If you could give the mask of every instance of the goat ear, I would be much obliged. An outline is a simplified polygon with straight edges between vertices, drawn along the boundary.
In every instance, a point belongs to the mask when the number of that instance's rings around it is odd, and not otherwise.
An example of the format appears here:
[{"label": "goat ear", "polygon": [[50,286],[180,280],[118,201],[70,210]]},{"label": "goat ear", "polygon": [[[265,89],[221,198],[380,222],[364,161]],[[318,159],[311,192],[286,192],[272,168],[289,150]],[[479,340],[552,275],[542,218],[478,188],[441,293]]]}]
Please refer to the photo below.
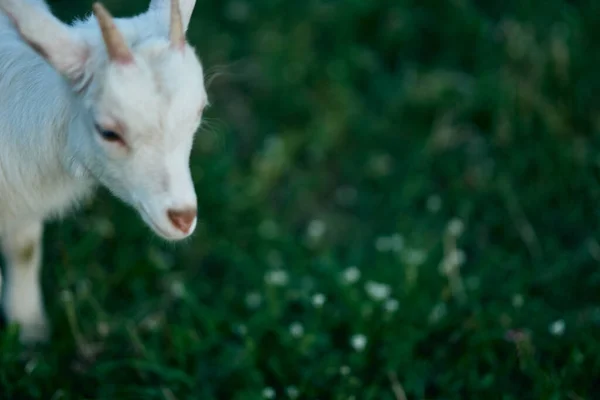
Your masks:
[{"label": "goat ear", "polygon": [[46,5],[32,3],[31,0],[0,0],[0,7],[10,18],[25,41],[42,56],[57,70],[72,81],[76,81],[83,76],[85,65],[88,55],[88,48],[85,42],[73,33],[71,29],[56,18]]},{"label": "goat ear", "polygon": [[[195,6],[196,0],[179,0],[179,4],[181,12],[183,30],[187,31],[190,21],[193,10]],[[150,11],[154,9],[159,10],[163,13],[165,17],[165,21],[170,21],[171,9],[171,0],[152,0],[149,7]]]}]

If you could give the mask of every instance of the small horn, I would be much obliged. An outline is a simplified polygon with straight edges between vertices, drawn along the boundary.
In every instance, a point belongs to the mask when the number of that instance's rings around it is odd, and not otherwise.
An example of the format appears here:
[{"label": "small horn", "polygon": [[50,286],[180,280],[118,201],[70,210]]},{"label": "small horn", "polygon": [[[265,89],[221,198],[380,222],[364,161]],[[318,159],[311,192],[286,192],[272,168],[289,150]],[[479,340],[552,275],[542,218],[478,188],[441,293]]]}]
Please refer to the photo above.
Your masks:
[{"label": "small horn", "polygon": [[171,0],[170,21],[170,36],[171,46],[177,49],[182,49],[185,44],[185,33],[183,28],[181,12],[179,4],[179,0]]},{"label": "small horn", "polygon": [[109,56],[111,60],[124,64],[133,62],[133,56],[128,47],[122,35],[117,28],[115,23],[112,17],[105,7],[100,2],[95,2],[93,5],[93,11],[98,21]]}]

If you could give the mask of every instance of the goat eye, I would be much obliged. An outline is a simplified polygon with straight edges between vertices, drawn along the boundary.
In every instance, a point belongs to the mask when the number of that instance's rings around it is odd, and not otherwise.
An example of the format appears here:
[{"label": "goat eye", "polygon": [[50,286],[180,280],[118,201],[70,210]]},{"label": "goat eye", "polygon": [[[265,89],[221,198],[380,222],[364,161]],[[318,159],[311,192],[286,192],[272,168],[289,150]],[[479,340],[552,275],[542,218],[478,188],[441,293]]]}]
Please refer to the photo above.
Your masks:
[{"label": "goat eye", "polygon": [[108,142],[123,142],[123,140],[120,135],[113,131],[104,129],[98,125],[96,123],[95,127],[97,131],[104,140]]},{"label": "goat eye", "polygon": [[108,141],[117,141],[121,140],[120,136],[114,132],[109,130],[104,130],[100,132],[100,133],[103,138],[104,139]]}]

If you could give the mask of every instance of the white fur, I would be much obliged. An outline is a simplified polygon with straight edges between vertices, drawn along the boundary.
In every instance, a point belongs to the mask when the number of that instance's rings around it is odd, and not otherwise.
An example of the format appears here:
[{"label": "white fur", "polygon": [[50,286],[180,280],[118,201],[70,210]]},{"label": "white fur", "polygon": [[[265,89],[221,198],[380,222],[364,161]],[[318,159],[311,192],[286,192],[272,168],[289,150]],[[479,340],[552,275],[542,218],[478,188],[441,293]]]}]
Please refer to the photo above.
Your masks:
[{"label": "white fur", "polygon": [[[153,0],[145,13],[128,19],[114,18],[133,54],[135,63],[124,65],[110,61],[96,20],[93,16],[68,26],[54,18],[44,0],[0,0],[0,141],[0,235],[7,264],[4,300],[4,310],[9,322],[20,323],[23,341],[40,337],[45,323],[38,281],[41,228],[44,220],[62,216],[101,185],[135,209],[154,232],[167,240],[182,240],[194,231],[196,220],[188,233],[181,232],[168,220],[167,211],[196,208],[196,195],[189,169],[189,159],[194,135],[200,123],[202,111],[207,102],[202,66],[193,49],[187,43],[183,51],[171,47],[168,39],[170,0]],[[107,128],[118,126],[127,147],[103,140],[95,128],[95,123]],[[18,256],[21,246],[35,243],[35,256],[23,266]],[[180,0],[184,29],[188,26],[195,0]]]}]

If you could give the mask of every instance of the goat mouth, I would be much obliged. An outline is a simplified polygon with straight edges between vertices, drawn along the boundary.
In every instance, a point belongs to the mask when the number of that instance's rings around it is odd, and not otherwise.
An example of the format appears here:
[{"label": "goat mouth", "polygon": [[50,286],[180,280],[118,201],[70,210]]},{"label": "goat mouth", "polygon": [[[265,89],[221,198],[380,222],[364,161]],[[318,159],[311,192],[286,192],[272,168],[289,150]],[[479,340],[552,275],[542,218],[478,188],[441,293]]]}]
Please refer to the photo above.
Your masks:
[{"label": "goat mouth", "polygon": [[177,238],[174,235],[170,234],[159,226],[150,216],[149,214],[144,208],[140,207],[139,210],[140,213],[144,222],[153,230],[159,235],[168,240],[172,240]]}]

